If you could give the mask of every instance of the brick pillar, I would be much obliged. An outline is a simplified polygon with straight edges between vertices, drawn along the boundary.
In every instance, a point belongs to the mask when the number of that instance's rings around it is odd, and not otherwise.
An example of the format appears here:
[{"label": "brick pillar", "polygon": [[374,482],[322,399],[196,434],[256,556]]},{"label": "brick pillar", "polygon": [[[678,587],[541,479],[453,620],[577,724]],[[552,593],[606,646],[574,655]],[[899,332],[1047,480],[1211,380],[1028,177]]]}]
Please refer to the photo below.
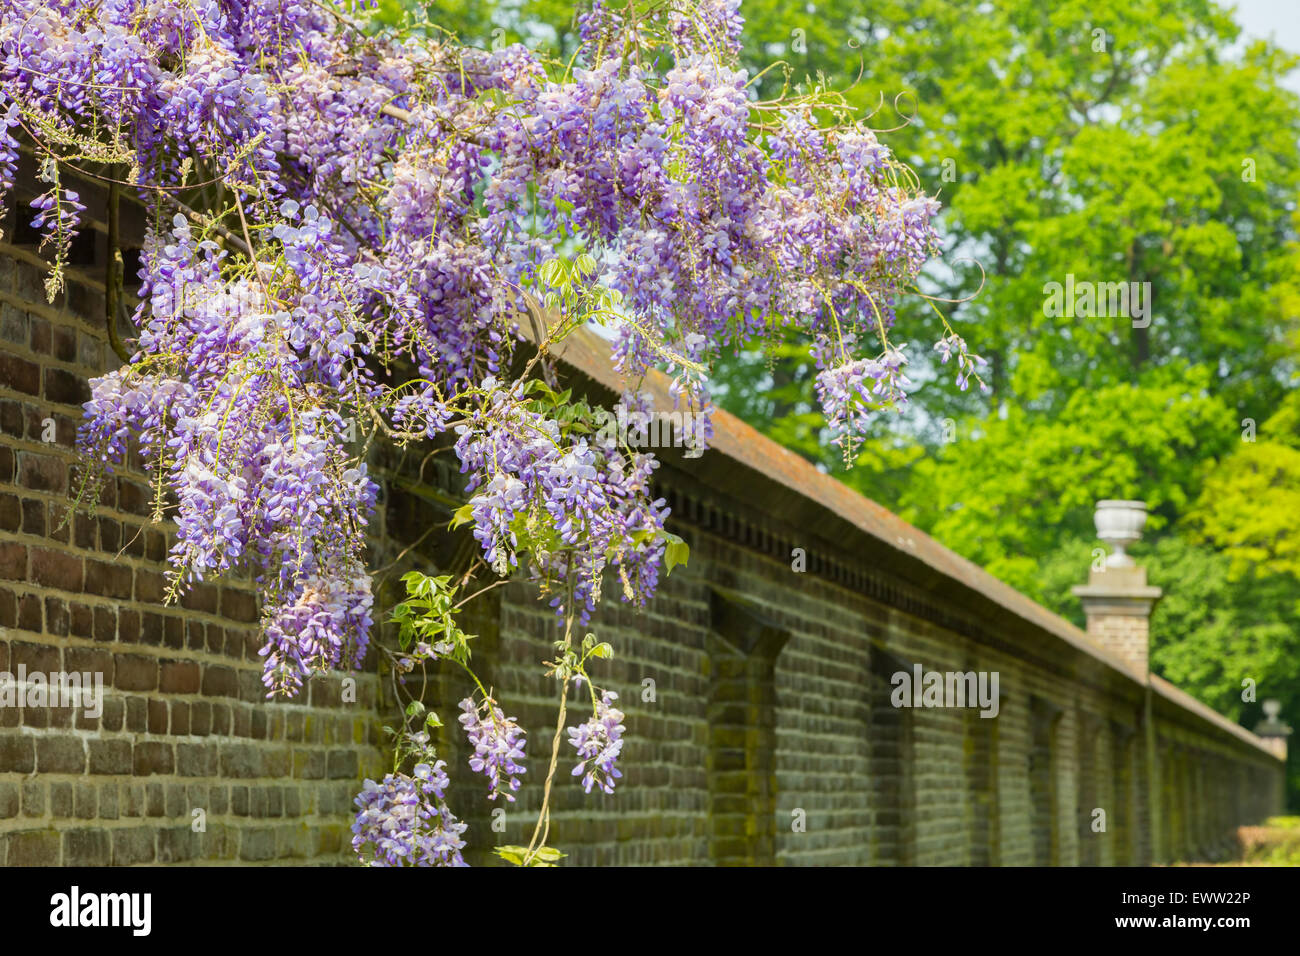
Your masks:
[{"label": "brick pillar", "polygon": [[1144,681],[1149,674],[1149,623],[1151,612],[1163,593],[1160,588],[1148,585],[1145,568],[1107,566],[1100,570],[1092,569],[1088,585],[1073,587],[1073,593],[1080,598],[1085,612],[1087,633],[1093,640],[1125,661]]}]

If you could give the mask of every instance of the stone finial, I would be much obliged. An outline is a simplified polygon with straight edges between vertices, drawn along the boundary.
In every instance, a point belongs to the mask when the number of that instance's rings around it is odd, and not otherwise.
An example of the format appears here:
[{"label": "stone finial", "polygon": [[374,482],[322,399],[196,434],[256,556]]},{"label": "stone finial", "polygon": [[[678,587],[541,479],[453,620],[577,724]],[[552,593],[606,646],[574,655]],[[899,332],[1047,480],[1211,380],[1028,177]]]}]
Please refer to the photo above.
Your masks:
[{"label": "stone finial", "polygon": [[1112,552],[1106,559],[1106,567],[1134,567],[1134,561],[1124,550],[1126,546],[1140,540],[1147,518],[1145,501],[1109,500],[1097,501],[1094,520],[1098,538],[1112,547]]},{"label": "stone finial", "polygon": [[1073,587],[1072,592],[1081,599],[1087,619],[1087,633],[1099,644],[1124,660],[1145,680],[1149,673],[1149,618],[1162,593],[1160,588],[1148,585],[1145,568],[1137,567],[1123,548],[1139,540],[1147,518],[1146,505],[1140,501],[1104,500],[1097,503],[1095,522],[1099,538],[1111,546],[1112,551],[1100,568],[1092,568],[1088,585]]},{"label": "stone finial", "polygon": [[1280,720],[1281,703],[1273,699],[1266,699],[1261,704],[1266,718],[1254,728],[1255,736],[1262,738],[1264,742],[1280,759],[1285,760],[1287,752],[1287,738],[1292,732],[1292,728]]}]

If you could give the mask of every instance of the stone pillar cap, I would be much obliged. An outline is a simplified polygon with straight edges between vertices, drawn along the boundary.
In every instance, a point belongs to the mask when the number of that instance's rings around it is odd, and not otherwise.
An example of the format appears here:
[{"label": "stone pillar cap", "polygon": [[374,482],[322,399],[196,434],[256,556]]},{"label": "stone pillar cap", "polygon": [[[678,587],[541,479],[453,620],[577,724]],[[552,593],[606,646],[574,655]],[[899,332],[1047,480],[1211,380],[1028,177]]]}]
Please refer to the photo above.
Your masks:
[{"label": "stone pillar cap", "polygon": [[1072,593],[1083,599],[1102,599],[1111,598],[1156,601],[1163,595],[1162,589],[1147,583],[1146,569],[1142,567],[1123,567],[1107,566],[1101,570],[1093,569],[1090,573],[1089,584],[1072,587]]}]

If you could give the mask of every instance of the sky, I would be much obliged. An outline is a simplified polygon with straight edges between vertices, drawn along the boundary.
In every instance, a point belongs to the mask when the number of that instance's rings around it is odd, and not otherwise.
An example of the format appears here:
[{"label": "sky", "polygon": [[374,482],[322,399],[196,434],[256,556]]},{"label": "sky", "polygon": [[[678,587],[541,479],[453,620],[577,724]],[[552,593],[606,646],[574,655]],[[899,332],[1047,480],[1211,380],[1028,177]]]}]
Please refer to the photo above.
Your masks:
[{"label": "sky", "polygon": [[[1264,39],[1271,39],[1279,46],[1294,54],[1300,54],[1300,0],[1237,0],[1235,18],[1249,36]],[[1285,85],[1300,93],[1300,70],[1292,72]]]}]

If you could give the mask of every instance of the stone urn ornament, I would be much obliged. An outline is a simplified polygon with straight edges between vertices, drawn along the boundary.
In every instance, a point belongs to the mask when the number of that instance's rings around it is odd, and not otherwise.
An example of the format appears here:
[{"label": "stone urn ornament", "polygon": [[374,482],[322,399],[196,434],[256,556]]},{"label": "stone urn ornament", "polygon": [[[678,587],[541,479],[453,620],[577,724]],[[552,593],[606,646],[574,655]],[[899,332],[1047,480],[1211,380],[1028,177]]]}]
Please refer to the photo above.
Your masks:
[{"label": "stone urn ornament", "polygon": [[1097,502],[1094,519],[1098,538],[1107,544],[1112,549],[1105,562],[1107,568],[1128,568],[1134,566],[1134,561],[1125,551],[1126,547],[1140,540],[1147,518],[1147,509],[1144,501],[1123,500],[1102,500]]}]

